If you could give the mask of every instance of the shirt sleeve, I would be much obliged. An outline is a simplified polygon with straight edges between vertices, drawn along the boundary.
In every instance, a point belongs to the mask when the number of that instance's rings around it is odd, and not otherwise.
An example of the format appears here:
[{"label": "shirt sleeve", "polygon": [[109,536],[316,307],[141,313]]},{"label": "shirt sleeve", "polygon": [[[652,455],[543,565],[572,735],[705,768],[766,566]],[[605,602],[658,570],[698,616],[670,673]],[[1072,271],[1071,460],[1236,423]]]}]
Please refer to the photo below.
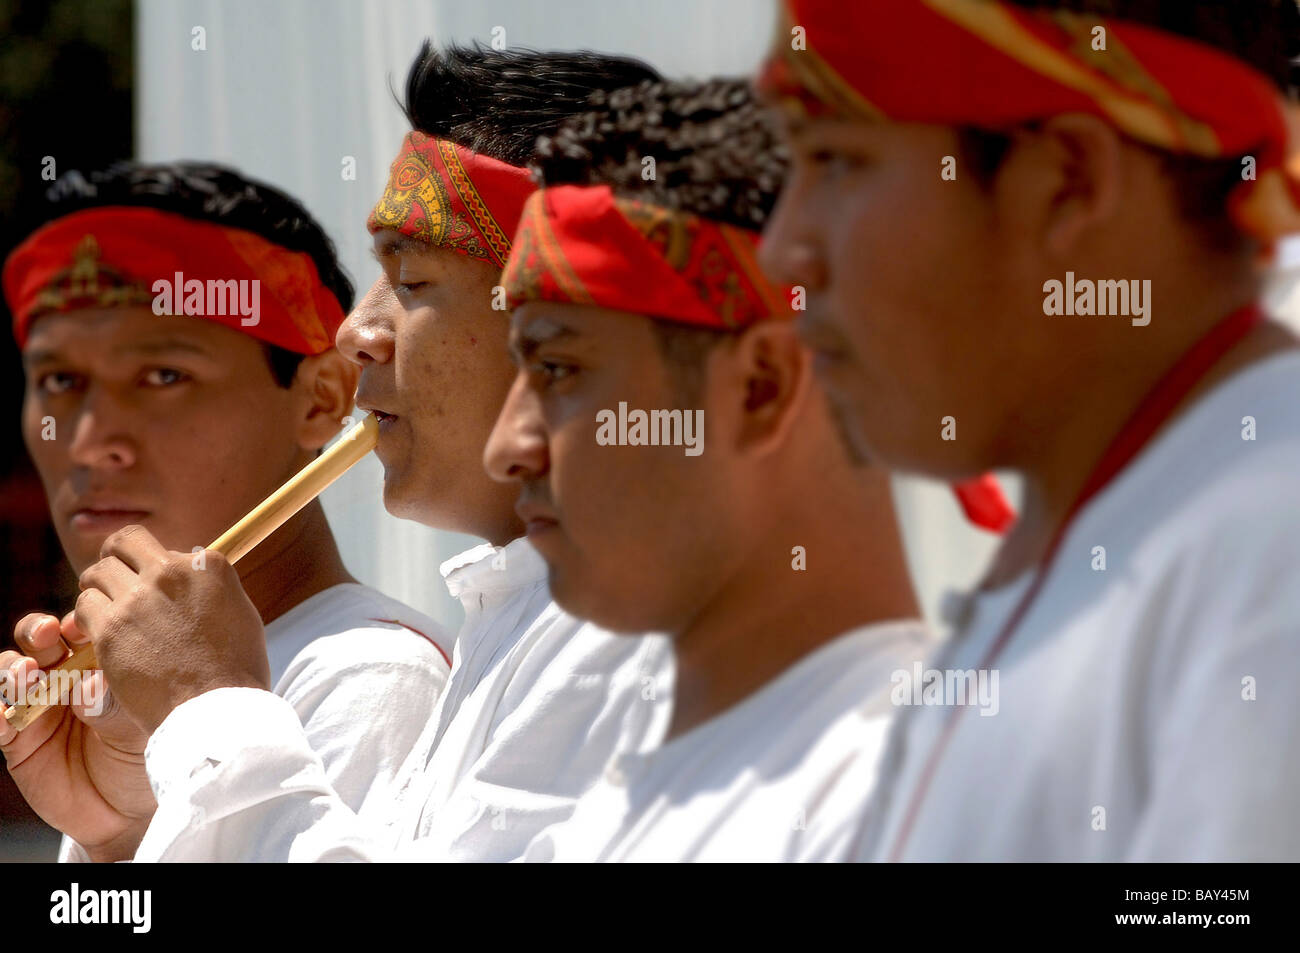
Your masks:
[{"label": "shirt sleeve", "polygon": [[146,750],[146,766],[159,807],[136,855],[136,861],[368,861],[389,855],[404,771],[422,765],[418,755],[447,675],[447,664],[436,648],[413,634],[362,628],[317,640],[295,658],[276,689],[284,696],[250,689],[220,689],[190,700],[173,711],[153,735]]},{"label": "shirt sleeve", "polygon": [[1168,600],[1157,626],[1172,649],[1154,671],[1148,697],[1149,719],[1154,728],[1146,737],[1152,769],[1147,802],[1135,825],[1128,861],[1284,861],[1300,856],[1300,815],[1293,808],[1300,796],[1300,654],[1300,504],[1280,512],[1273,508],[1246,507],[1230,521],[1218,521],[1183,557],[1167,586]]},{"label": "shirt sleeve", "polygon": [[382,852],[380,835],[353,812],[330,785],[322,759],[313,751],[296,712],[288,702],[272,693],[253,689],[227,688],[208,692],[177,707],[156,730],[145,751],[146,767],[159,806],[134,859],[138,862],[175,861],[274,861],[375,860]]},{"label": "shirt sleeve", "polygon": [[311,748],[320,756],[330,786],[355,813],[387,823],[394,822],[393,809],[409,771],[424,767],[424,758],[416,757],[422,739],[427,735],[448,676],[448,665],[442,653],[425,638],[404,629],[362,628],[315,640],[293,660],[275,691],[294,707]]}]

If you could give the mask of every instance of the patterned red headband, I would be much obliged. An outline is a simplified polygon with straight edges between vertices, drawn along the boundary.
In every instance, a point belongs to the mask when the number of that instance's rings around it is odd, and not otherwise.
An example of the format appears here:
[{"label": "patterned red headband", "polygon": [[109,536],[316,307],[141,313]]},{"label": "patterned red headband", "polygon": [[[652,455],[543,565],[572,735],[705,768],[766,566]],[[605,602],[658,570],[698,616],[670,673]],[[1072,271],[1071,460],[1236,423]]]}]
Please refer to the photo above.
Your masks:
[{"label": "patterned red headband", "polygon": [[771,317],[793,317],[790,301],[762,276],[755,259],[759,233],[630,199],[616,198],[609,187],[560,186],[538,192],[527,201],[503,281],[511,308],[527,300],[548,300],[596,305],[682,323],[719,328],[739,328]]},{"label": "patterned red headband", "polygon": [[1240,229],[1269,243],[1300,228],[1300,113],[1261,72],[1210,46],[1154,28],[1066,10],[1029,10],[994,0],[785,0],[773,54],[759,81],[760,90],[796,109],[814,113],[829,111],[868,119],[1001,129],[1077,111],[1099,116],[1138,141],[1173,152],[1212,158],[1254,157],[1256,169],[1232,193],[1229,210]]},{"label": "patterned red headband", "polygon": [[367,224],[371,232],[391,228],[427,244],[452,249],[502,269],[511,250],[511,241],[526,199],[536,190],[528,171],[474,152],[459,145],[413,131],[404,138],[402,148],[393,163],[385,192],[373,209]]},{"label": "patterned red headband", "polygon": [[[322,284],[314,262],[306,253],[291,251],[256,234],[149,208],[108,206],[78,212],[53,221],[35,232],[8,257],[3,270],[4,295],[13,315],[13,334],[23,348],[32,322],[43,315],[86,308],[122,306],[152,306],[156,313],[199,316],[299,354],[317,354],[329,349],[345,315],[336,297]],[[257,301],[255,316],[240,308],[251,300]],[[166,285],[167,294],[160,298],[159,281]]]}]

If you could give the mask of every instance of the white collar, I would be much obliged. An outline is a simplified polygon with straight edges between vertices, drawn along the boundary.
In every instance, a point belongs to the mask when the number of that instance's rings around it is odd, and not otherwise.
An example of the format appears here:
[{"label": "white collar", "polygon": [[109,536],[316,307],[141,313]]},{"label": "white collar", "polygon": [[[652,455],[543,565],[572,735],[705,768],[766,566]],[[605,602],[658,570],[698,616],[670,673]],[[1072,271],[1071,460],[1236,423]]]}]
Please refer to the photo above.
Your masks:
[{"label": "white collar", "polygon": [[547,581],[547,564],[525,537],[519,537],[501,548],[485,543],[465,551],[441,564],[440,572],[452,597],[464,600],[465,596],[516,589]]}]

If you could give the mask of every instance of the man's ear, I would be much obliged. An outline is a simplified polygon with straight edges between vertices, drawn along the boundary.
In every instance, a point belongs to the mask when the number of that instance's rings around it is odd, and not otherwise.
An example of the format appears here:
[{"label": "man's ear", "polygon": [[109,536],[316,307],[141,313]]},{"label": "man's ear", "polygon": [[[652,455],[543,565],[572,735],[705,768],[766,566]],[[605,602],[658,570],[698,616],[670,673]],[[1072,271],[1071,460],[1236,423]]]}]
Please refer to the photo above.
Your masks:
[{"label": "man's ear", "polygon": [[759,321],[742,332],[727,356],[732,365],[732,399],[738,399],[740,424],[736,432],[738,449],[765,454],[777,451],[784,445],[806,399],[811,377],[811,356],[799,341],[793,322],[777,320]]},{"label": "man's ear", "polygon": [[333,348],[320,354],[305,357],[300,364],[292,386],[303,398],[303,411],[299,423],[298,441],[307,450],[318,450],[340,433],[343,418],[351,411],[360,373],[360,367],[344,358],[337,349]]},{"label": "man's ear", "polygon": [[1097,229],[1104,229],[1118,212],[1124,188],[1123,156],[1125,149],[1120,133],[1101,119],[1086,114],[1068,114],[1050,118],[1019,139],[999,171],[996,187],[1003,206],[1022,228],[1032,233],[1045,252],[1056,259],[1068,259]]}]

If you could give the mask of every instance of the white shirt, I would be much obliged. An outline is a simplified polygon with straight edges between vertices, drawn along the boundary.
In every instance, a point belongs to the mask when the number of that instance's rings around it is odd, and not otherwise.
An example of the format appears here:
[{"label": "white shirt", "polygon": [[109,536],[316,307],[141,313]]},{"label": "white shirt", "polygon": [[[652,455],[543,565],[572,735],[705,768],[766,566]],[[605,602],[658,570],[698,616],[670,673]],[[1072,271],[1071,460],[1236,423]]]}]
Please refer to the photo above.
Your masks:
[{"label": "white shirt", "polygon": [[[1066,537],[1050,575],[1019,628],[992,666],[999,672],[1000,704],[996,718],[963,710],[917,811],[901,859],[979,861],[1185,861],[1300,860],[1300,586],[1300,353],[1272,357],[1230,378],[1191,407],[1080,513]],[[861,858],[887,860],[917,796],[918,780],[951,710],[917,705],[906,710],[893,731],[880,786],[862,834]],[[1024,577],[1005,588],[975,597],[967,625],[929,665],[937,669],[974,669],[1031,581]],[[1256,440],[1243,440],[1244,417],[1254,418]]]},{"label": "white shirt", "polygon": [[407,789],[384,820],[385,833],[360,820],[335,790],[293,707],[270,693],[246,689],[219,689],[179,705],[155,732],[146,751],[146,766],[160,805],[136,860],[291,860],[388,859],[394,857],[437,859],[515,859],[540,829],[566,817],[617,749],[638,747],[669,716],[672,656],[665,638],[613,636],[567,615],[550,602],[544,561],[523,538],[501,548],[481,546],[443,565],[448,585],[466,607],[466,619],[455,648],[452,674],[441,702],[403,773]]},{"label": "white shirt", "polygon": [[271,622],[265,629],[274,693],[293,707],[314,750],[319,754],[332,786],[354,812],[386,816],[405,778],[401,772],[433,717],[449,679],[452,636],[432,619],[368,586],[344,583],[318,593]]},{"label": "white shirt", "polygon": [[[313,595],[264,627],[275,695],[293,710],[305,738],[320,757],[327,781],[350,810],[381,825],[387,820],[404,780],[403,770],[416,744],[424,736],[448,677],[448,634],[430,618],[370,587],[358,584],[339,584]],[[78,862],[87,859],[81,848],[65,837],[59,859]],[[215,715],[210,731],[220,731],[221,715]],[[400,705],[382,704],[388,698],[402,700]]]},{"label": "white shirt", "polygon": [[890,622],[862,627],[823,645],[743,701],[705,723],[653,750],[620,755],[568,822],[543,832],[528,849],[529,861],[833,861],[846,859],[859,825],[862,805],[872,786],[892,707],[889,692],[892,674],[923,657],[931,642],[919,622]]},{"label": "white shirt", "polygon": [[578,799],[599,779],[610,758],[620,751],[637,751],[665,730],[671,717],[672,653],[668,637],[617,635],[568,615],[550,600],[546,563],[526,539],[519,539],[499,550],[485,544],[443,564],[441,570],[450,591],[466,608],[466,624],[457,640],[451,679],[438,713],[431,757],[406,803],[415,805],[407,839],[419,838],[422,855],[461,861],[506,861],[520,858],[536,833],[570,816]]}]

